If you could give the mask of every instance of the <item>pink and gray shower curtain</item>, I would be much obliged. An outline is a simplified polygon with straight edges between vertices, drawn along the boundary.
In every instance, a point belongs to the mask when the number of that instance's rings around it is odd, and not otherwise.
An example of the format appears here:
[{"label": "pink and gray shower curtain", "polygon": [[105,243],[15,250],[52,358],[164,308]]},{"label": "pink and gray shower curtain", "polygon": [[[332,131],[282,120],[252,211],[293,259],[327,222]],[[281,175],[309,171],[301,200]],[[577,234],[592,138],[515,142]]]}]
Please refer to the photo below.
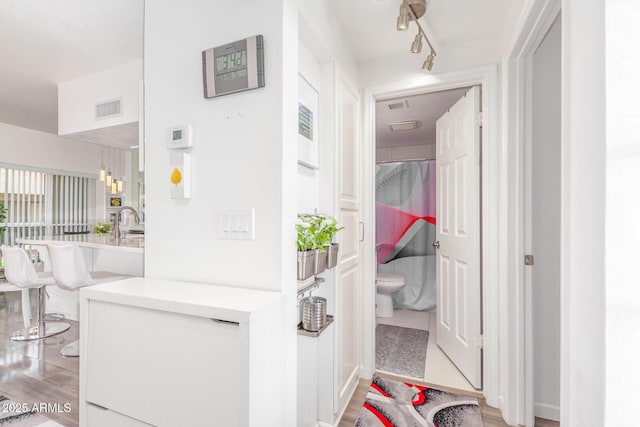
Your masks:
[{"label": "pink and gray shower curtain", "polygon": [[398,275],[405,278],[406,286],[400,291],[393,295],[394,307],[416,310],[433,310],[436,306],[435,283],[435,250],[432,245],[435,240],[435,203],[436,199],[435,172],[435,160],[384,163],[376,165],[376,243],[378,268],[378,272]]}]

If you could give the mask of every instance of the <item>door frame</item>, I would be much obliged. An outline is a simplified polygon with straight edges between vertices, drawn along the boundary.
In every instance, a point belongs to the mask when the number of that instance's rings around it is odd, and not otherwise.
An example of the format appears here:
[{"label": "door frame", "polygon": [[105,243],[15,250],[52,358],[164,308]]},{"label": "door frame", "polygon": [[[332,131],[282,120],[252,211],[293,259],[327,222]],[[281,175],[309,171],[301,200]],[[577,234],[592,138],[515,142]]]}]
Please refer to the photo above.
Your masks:
[{"label": "door frame", "polygon": [[524,255],[532,253],[532,118],[533,56],[561,11],[561,0],[547,0],[543,2],[530,2],[528,8],[512,43],[504,66],[506,99],[504,120],[505,138],[511,142],[508,159],[509,168],[507,173],[513,184],[509,191],[508,199],[512,201],[509,210],[509,218],[514,218],[509,227],[508,258],[504,260],[510,267],[508,273],[508,281],[514,285],[510,291],[514,294],[508,298],[518,308],[515,318],[517,328],[508,335],[516,347],[511,356],[514,366],[518,367],[516,379],[508,384],[504,394],[516,393],[518,404],[510,408],[509,413],[504,415],[506,419],[522,425],[533,427],[535,422],[533,363],[533,322],[532,269],[524,267]]},{"label": "door frame", "polygon": [[505,305],[500,298],[500,288],[506,284],[503,279],[506,266],[496,260],[503,259],[500,248],[504,248],[506,241],[505,193],[501,180],[506,176],[505,149],[503,140],[499,138],[498,115],[498,69],[496,64],[439,74],[421,74],[415,78],[365,88],[362,100],[363,112],[363,219],[367,225],[364,242],[363,285],[362,293],[363,301],[363,356],[360,376],[370,379],[375,369],[374,361],[375,349],[375,274],[376,270],[375,253],[375,132],[375,101],[401,96],[407,96],[477,85],[481,86],[482,94],[481,102],[483,115],[481,158],[482,165],[481,224],[482,242],[481,246],[482,326],[484,338],[483,365],[483,392],[488,405],[500,408],[510,400],[505,396],[502,402],[499,390],[499,378],[508,375],[507,364],[500,364],[500,350],[499,307]]}]

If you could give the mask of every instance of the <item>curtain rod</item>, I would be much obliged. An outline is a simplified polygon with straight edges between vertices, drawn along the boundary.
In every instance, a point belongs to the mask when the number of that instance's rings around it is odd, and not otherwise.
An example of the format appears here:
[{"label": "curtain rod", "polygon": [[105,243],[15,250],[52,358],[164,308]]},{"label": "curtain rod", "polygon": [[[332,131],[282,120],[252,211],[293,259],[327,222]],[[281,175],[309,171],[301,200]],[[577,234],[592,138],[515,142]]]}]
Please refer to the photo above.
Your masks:
[{"label": "curtain rod", "polygon": [[416,159],[396,160],[377,161],[376,164],[396,163],[401,162],[418,162],[422,161],[437,160],[434,158],[418,158]]}]

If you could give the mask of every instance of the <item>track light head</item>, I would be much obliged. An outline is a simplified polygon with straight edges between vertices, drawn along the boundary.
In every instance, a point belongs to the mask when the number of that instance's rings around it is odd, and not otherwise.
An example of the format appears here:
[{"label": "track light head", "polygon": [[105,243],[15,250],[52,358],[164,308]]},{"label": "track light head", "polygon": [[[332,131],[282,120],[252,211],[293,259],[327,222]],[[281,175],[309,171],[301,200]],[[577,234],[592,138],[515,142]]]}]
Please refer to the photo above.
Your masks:
[{"label": "track light head", "polygon": [[409,25],[410,17],[407,4],[403,1],[400,7],[399,11],[399,15],[397,19],[397,30],[399,31],[403,31],[408,29]]},{"label": "track light head", "polygon": [[427,71],[431,71],[433,67],[434,60],[434,56],[433,54],[429,54],[423,64],[422,69],[422,70]]},{"label": "track light head", "polygon": [[411,49],[410,49],[412,53],[420,53],[422,49],[422,37],[421,33],[418,33],[415,37],[415,38],[411,45]]}]

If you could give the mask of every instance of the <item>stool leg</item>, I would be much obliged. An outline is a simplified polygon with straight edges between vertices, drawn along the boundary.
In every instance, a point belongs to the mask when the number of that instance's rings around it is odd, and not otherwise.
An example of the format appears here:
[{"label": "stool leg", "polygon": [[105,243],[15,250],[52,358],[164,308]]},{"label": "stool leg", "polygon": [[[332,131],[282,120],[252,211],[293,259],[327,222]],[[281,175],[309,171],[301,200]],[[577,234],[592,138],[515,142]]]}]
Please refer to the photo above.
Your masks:
[{"label": "stool leg", "polygon": [[59,334],[69,329],[71,324],[59,322],[48,323],[44,321],[46,300],[45,286],[41,286],[38,290],[38,317],[36,326],[26,328],[13,333],[10,338],[13,341],[26,341],[40,339]]},{"label": "stool leg", "polygon": [[24,328],[29,328],[31,324],[31,311],[29,297],[29,289],[21,289],[22,305],[22,312],[24,324]]}]

